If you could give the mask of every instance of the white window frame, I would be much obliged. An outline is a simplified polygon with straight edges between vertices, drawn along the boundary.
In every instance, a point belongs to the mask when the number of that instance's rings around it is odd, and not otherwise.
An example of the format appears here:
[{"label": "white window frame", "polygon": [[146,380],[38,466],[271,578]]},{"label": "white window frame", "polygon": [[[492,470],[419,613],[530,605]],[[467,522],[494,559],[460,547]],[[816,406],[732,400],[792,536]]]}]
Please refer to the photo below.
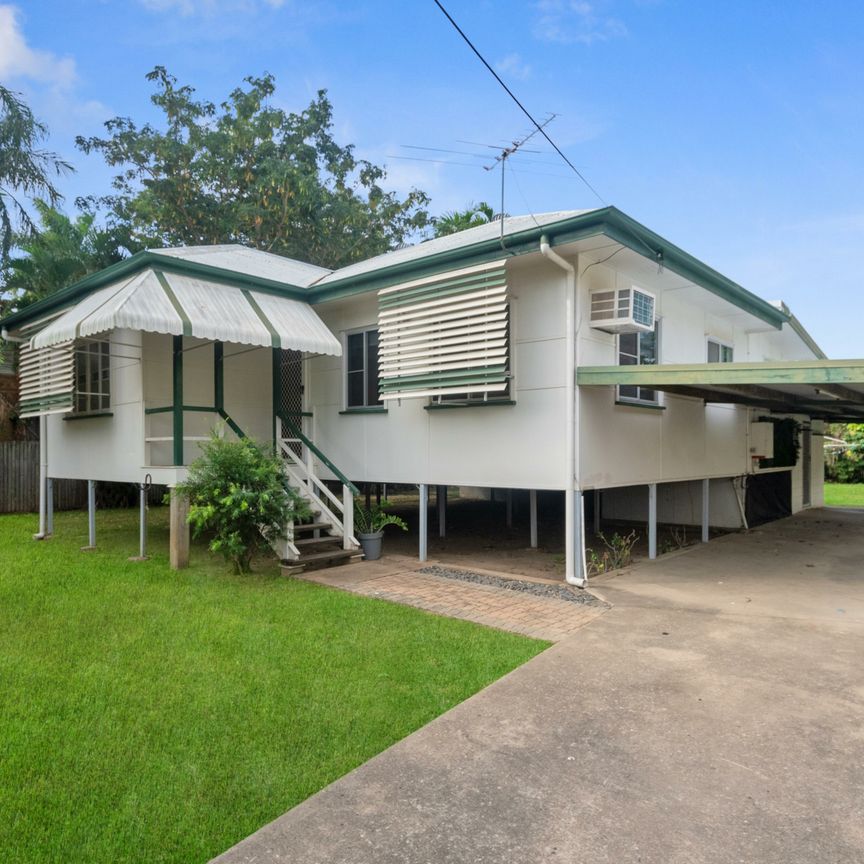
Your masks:
[{"label": "white window frame", "polygon": [[[111,411],[111,339],[89,339],[74,344],[74,394],[72,415],[83,415],[107,412]],[[79,387],[81,364],[84,364],[85,390]],[[107,376],[103,377],[102,373],[107,370]]]},{"label": "white window frame", "polygon": [[[636,386],[639,394],[644,390],[650,390],[655,394],[653,399],[645,399],[638,396],[621,395],[621,385],[617,385],[616,390],[616,401],[636,405],[657,406],[661,404],[661,392],[651,387],[643,387],[639,385],[622,385],[625,386]],[[654,332],[655,340],[655,363],[650,365],[660,365],[661,349],[661,333],[660,318],[655,318]],[[619,366],[621,353],[620,340],[622,334],[618,334],[615,341],[616,361]],[[647,365],[640,362],[639,346],[638,341],[641,337],[643,331],[636,333],[637,343],[636,366]]]},{"label": "white window frame", "polygon": [[[706,362],[711,363],[711,362],[722,363],[734,362],[734,344],[709,335],[706,340]],[[710,344],[716,344],[719,348],[719,359],[716,361],[711,361],[709,357]],[[729,350],[731,352],[731,356],[729,360],[724,360],[722,356],[724,348]]]},{"label": "white window frame", "polygon": [[[386,405],[380,400],[380,391],[378,401],[372,404],[368,404],[368,377],[369,377],[367,341],[364,337],[363,364],[363,405],[349,405],[349,371],[348,367],[349,359],[349,337],[360,334],[366,334],[373,331],[380,334],[377,322],[364,326],[344,331],[343,336],[343,411],[375,409],[386,409]],[[379,360],[379,382],[380,380],[380,358]]]}]

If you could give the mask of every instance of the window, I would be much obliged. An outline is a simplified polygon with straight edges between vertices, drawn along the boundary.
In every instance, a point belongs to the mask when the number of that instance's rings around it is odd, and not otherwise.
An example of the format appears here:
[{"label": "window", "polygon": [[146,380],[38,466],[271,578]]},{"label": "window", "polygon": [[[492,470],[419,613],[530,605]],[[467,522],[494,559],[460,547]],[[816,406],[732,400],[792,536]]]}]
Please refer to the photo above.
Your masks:
[{"label": "window", "polygon": [[351,333],[347,334],[346,366],[346,408],[356,408],[381,406],[383,403],[379,396],[379,370],[378,347],[379,336],[377,328]]},{"label": "window", "polygon": [[89,413],[108,410],[110,406],[110,341],[87,341],[76,344],[74,365],[75,369],[75,388],[74,413]]},{"label": "window", "polygon": [[[619,335],[618,352],[618,364],[624,366],[635,365],[656,365],[658,361],[658,343],[659,321],[655,323],[654,331],[633,333],[623,333]],[[624,401],[644,402],[656,404],[658,400],[656,390],[632,385],[620,385],[618,389],[618,399]]]},{"label": "window", "polygon": [[726,363],[733,362],[733,348],[732,346],[710,338],[707,343],[707,363]]}]

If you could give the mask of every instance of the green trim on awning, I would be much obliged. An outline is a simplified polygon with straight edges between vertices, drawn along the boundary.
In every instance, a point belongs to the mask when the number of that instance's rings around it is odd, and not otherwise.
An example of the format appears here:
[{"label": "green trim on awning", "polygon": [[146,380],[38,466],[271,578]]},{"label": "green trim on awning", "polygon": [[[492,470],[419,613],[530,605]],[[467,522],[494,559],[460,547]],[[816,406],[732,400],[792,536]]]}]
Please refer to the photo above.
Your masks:
[{"label": "green trim on awning", "polygon": [[153,270],[154,274],[168,299],[175,311],[181,319],[183,332],[184,336],[192,336],[192,324],[185,310],[167,280],[163,272],[159,270]]},{"label": "green trim on awning", "polygon": [[269,320],[249,290],[243,289],[242,293],[251,307],[267,330],[271,338],[271,344],[273,348],[281,349],[281,338],[278,331]]}]

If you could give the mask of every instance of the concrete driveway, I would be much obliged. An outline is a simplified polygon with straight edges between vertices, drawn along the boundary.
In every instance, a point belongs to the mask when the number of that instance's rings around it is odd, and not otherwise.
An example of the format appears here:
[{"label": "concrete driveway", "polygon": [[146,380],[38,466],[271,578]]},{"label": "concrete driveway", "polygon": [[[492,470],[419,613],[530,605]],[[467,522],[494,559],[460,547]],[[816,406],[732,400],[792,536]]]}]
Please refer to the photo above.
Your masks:
[{"label": "concrete driveway", "polygon": [[859,864],[864,860],[864,512],[817,510],[598,581],[595,586],[615,607],[607,614],[325,789],[216,860],[220,862],[330,862],[392,864],[463,862],[594,862],[657,864],[724,862]]}]

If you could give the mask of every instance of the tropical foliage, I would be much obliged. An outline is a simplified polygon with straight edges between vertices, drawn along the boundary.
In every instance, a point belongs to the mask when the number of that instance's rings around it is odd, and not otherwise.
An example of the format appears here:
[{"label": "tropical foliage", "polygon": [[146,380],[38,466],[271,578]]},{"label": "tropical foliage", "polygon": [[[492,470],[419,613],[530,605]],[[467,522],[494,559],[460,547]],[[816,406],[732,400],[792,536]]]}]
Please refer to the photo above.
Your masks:
[{"label": "tropical foliage", "polygon": [[211,535],[209,550],[221,554],[233,564],[235,573],[249,573],[252,558],[261,547],[283,536],[288,520],[310,516],[307,506],[289,485],[280,458],[269,450],[247,438],[235,441],[225,440],[215,433],[203,446],[203,454],[190,465],[186,481],[176,486],[172,494],[187,496],[190,502],[189,521],[196,537],[206,532]]},{"label": "tropical foliage", "polygon": [[414,189],[403,198],[384,189],[385,169],[355,156],[353,145],[340,146],[333,137],[333,109],[324,89],[302,112],[289,113],[271,104],[276,88],[274,76],[248,77],[220,105],[196,99],[194,88],[180,85],[161,65],[146,76],[157,87],[151,101],[164,115],[163,128],[119,116],[106,123],[107,137],[78,137],[77,144],[86,153],[101,153],[108,165],[118,168],[113,194],[87,203],[107,207],[111,221],[128,226],[134,241],[148,245],[239,243],[328,267],[342,266],[402,245],[428,224],[427,195]]},{"label": "tropical foliage", "polygon": [[375,534],[390,525],[395,525],[404,531],[408,531],[408,526],[402,518],[387,512],[391,505],[385,498],[378,503],[373,503],[367,508],[357,499],[355,503],[354,514],[354,523],[355,531],[362,534]]},{"label": "tropical foliage", "polygon": [[828,427],[829,435],[844,442],[846,446],[842,449],[830,451],[826,460],[825,472],[827,480],[842,483],[864,483],[864,424],[833,424]]},{"label": "tropical foliage", "polygon": [[487,224],[495,218],[494,210],[487,202],[481,202],[476,204],[472,202],[463,210],[447,211],[440,216],[431,219],[435,237],[439,237]]},{"label": "tropical foliage", "polygon": [[26,206],[28,200],[37,197],[45,199],[54,207],[63,198],[53,184],[53,178],[73,170],[71,165],[55,153],[41,148],[41,144],[47,136],[47,128],[35,118],[31,110],[17,94],[0,85],[0,261],[7,261],[17,231],[28,235],[34,234],[35,226]]},{"label": "tropical foliage", "polygon": [[95,214],[85,212],[72,219],[43,201],[35,200],[34,205],[39,217],[39,227],[34,234],[17,236],[14,245],[21,254],[9,259],[3,271],[2,287],[5,307],[9,310],[20,309],[86,276],[118,261],[138,249],[121,225],[104,229],[95,225]]}]

